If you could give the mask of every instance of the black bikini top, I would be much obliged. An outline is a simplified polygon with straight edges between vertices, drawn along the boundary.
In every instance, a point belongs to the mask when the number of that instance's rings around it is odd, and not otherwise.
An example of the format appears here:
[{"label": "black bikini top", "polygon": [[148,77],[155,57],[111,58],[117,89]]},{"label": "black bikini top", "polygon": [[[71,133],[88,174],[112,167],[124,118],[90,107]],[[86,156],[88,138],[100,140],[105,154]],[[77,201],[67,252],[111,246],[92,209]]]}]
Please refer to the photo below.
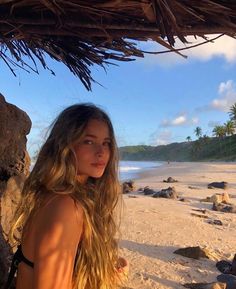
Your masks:
[{"label": "black bikini top", "polygon": [[17,250],[13,256],[12,262],[11,264],[11,268],[9,273],[8,278],[6,285],[4,289],[6,289],[10,288],[10,286],[14,278],[16,272],[18,268],[19,263],[22,262],[23,262],[29,266],[33,268],[34,268],[34,263],[30,261],[24,256],[22,252],[22,248],[20,244],[17,249]]}]

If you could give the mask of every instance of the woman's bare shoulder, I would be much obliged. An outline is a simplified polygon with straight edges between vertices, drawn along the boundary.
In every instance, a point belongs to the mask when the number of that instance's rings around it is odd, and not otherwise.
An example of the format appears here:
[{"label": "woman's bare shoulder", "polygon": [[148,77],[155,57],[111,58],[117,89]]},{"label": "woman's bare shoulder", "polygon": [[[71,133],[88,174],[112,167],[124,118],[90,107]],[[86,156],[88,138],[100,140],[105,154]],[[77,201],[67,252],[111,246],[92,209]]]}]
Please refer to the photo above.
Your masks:
[{"label": "woman's bare shoulder", "polygon": [[44,206],[42,207],[38,216],[40,220],[44,223],[45,222],[62,222],[62,223],[66,222],[71,224],[78,224],[81,226],[83,222],[83,209],[80,203],[74,200],[71,196],[67,195],[63,195],[55,194],[51,196],[50,196],[48,200]]}]

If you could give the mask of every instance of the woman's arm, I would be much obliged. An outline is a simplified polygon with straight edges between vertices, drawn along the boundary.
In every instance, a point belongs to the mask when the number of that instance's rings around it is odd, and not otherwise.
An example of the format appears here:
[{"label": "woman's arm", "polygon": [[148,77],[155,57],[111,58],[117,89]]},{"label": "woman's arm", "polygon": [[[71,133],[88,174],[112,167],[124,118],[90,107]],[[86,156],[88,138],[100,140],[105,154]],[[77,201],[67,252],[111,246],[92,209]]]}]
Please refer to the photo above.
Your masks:
[{"label": "woman's arm", "polygon": [[74,201],[70,196],[57,196],[53,201],[43,209],[37,217],[37,224],[38,226],[36,230],[34,256],[34,268],[33,289],[72,289],[72,277],[75,258],[82,231],[83,223],[83,212],[82,207],[78,205],[76,206]]}]

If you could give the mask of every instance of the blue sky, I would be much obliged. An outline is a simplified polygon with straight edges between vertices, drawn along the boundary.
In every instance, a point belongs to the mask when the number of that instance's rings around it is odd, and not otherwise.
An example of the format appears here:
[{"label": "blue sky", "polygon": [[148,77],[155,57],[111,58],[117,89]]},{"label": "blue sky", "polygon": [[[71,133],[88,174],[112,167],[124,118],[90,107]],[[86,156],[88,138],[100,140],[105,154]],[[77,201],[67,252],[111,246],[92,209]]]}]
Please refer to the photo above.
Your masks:
[{"label": "blue sky", "polygon": [[[176,54],[148,55],[143,59],[107,67],[107,72],[96,66],[92,68],[93,77],[103,86],[94,83],[92,92],[87,92],[78,78],[74,77],[66,67],[49,59],[48,65],[55,71],[56,77],[39,67],[40,74],[26,73],[20,69],[16,70],[17,77],[13,76],[4,63],[0,62],[2,74],[0,91],[5,97],[7,101],[16,105],[25,111],[30,117],[33,123],[31,131],[28,137],[28,148],[31,155],[38,149],[44,137],[46,129],[61,110],[72,104],[80,102],[92,102],[102,107],[111,117],[115,130],[119,146],[140,144],[155,145],[185,141],[187,136],[195,139],[194,132],[195,126],[200,126],[205,134],[212,135],[213,125],[222,124],[229,119],[228,112],[231,105],[236,102],[236,40],[225,36],[211,43],[182,52],[189,56],[187,60]],[[151,42],[141,44],[142,48],[151,51],[163,50],[159,46]],[[177,47],[184,46],[177,42]],[[194,43],[201,41],[197,38]],[[193,38],[188,38],[191,43]]]}]

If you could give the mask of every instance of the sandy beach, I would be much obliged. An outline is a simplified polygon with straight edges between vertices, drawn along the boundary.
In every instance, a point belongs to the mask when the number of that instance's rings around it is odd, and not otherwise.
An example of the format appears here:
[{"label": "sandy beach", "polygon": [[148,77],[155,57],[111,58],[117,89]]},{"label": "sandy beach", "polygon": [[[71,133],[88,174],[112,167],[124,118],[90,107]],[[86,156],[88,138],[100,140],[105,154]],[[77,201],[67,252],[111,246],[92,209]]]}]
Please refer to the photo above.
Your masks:
[{"label": "sandy beach", "polygon": [[[179,196],[185,198],[186,202],[176,200],[150,197],[138,192],[134,192],[124,195],[124,210],[121,229],[122,237],[120,244],[121,250],[120,254],[127,258],[130,263],[129,279],[126,286],[133,289],[184,289],[181,284],[188,283],[212,282],[216,281],[216,276],[220,274],[215,265],[217,260],[231,260],[236,252],[236,214],[212,211],[212,203],[200,202],[200,200],[217,193],[227,192],[231,196],[230,202],[236,206],[236,163],[169,163],[142,175],[135,182],[136,188],[148,186],[152,189],[159,191],[173,185]],[[215,260],[203,258],[197,260],[172,253],[177,249],[189,246],[198,246],[209,249],[213,254]],[[228,189],[208,189],[207,184],[222,181],[228,182]],[[173,184],[164,183],[163,180],[171,176],[179,181]],[[205,218],[201,218],[193,214],[203,214],[196,209],[206,209]],[[222,227],[208,222],[216,219],[222,222]]]}]

